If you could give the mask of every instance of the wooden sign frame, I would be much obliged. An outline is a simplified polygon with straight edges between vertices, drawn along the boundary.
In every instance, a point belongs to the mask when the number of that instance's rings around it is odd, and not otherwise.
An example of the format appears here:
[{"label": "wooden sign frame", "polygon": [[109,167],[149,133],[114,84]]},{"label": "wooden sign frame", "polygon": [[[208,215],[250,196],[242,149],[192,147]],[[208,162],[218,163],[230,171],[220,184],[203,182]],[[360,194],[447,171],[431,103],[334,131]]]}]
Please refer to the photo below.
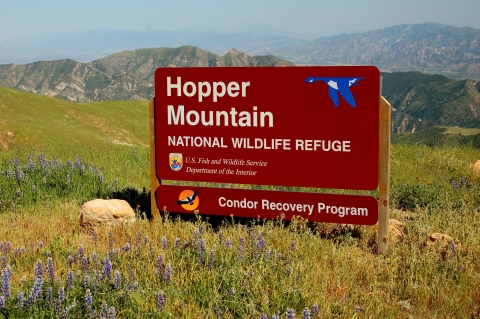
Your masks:
[{"label": "wooden sign frame", "polygon": [[[390,155],[391,113],[391,106],[385,98],[381,95],[379,108],[380,120],[380,127],[379,132],[380,136],[379,155],[379,185],[378,214],[378,227],[377,242],[379,254],[386,254],[388,249],[389,219],[390,187]],[[162,218],[156,202],[155,191],[161,184],[161,180],[157,178],[155,158],[156,151],[155,146],[155,97],[149,102],[150,130],[150,156],[151,178],[151,213],[152,219],[158,218]]]}]

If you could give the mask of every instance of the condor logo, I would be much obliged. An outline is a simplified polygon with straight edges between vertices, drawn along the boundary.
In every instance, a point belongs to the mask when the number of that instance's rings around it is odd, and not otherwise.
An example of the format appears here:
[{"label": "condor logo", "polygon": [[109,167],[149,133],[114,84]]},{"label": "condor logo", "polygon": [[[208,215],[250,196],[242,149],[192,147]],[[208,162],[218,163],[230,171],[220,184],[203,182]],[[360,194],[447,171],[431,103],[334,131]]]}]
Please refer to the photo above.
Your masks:
[{"label": "condor logo", "polygon": [[356,108],[356,103],[354,98],[350,90],[350,86],[358,86],[358,82],[364,78],[360,77],[332,78],[316,78],[311,76],[304,81],[308,83],[312,83],[317,81],[321,81],[325,82],[328,86],[329,92],[330,97],[336,108],[339,106],[339,94],[354,108]]},{"label": "condor logo", "polygon": [[176,202],[177,204],[181,205],[184,209],[188,211],[192,211],[196,209],[198,207],[199,203],[198,190],[193,191],[191,190],[185,190],[180,193],[179,198]]}]

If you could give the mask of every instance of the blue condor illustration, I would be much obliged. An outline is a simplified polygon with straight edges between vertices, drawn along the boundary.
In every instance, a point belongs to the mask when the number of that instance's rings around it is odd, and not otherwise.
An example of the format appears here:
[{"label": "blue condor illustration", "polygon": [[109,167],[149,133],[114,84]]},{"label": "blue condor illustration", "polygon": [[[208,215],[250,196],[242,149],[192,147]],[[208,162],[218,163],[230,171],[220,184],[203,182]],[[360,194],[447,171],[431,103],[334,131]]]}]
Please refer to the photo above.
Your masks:
[{"label": "blue condor illustration", "polygon": [[354,78],[350,77],[342,78],[316,78],[311,76],[305,80],[305,82],[312,83],[317,81],[321,81],[325,82],[328,86],[330,97],[336,108],[339,104],[339,94],[354,108],[356,108],[356,103],[354,98],[350,90],[350,86],[358,86],[357,82],[363,79],[363,77],[358,77]]}]

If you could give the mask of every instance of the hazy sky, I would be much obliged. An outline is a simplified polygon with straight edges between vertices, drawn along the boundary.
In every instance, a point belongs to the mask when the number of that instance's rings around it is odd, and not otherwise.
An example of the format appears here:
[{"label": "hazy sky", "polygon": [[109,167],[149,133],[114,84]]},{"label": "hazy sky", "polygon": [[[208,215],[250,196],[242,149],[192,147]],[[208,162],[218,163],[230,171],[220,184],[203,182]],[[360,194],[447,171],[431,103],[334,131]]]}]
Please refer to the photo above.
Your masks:
[{"label": "hazy sky", "polygon": [[277,28],[311,37],[338,34],[344,32],[373,30],[406,23],[436,22],[460,27],[467,26],[480,29],[480,0],[297,0],[119,0],[0,0],[0,41],[12,38],[52,32],[89,30],[104,28],[110,29],[145,30],[151,29],[160,30],[206,30],[211,29],[228,32],[263,27]]}]

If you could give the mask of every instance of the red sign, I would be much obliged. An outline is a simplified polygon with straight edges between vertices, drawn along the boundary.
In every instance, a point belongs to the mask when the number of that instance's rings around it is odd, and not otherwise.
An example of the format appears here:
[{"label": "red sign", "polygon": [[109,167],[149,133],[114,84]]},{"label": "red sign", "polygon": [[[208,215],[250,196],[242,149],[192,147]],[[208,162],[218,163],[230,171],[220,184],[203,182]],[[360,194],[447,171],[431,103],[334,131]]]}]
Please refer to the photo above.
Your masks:
[{"label": "red sign", "polygon": [[275,185],[364,190],[376,190],[378,182],[380,73],[374,66],[352,66],[348,67],[249,67],[207,68],[158,68],[155,74],[155,114],[156,168],[158,179],[230,183]]},{"label": "red sign", "polygon": [[374,225],[378,219],[378,207],[377,200],[373,197],[367,196],[347,195],[269,191],[223,188],[214,188],[187,186],[183,187],[179,186],[160,185],[157,189],[155,194],[157,205],[161,211],[192,213],[197,209],[204,214],[224,216],[232,215],[253,218],[277,218],[283,214],[284,219],[290,220],[295,216],[301,217],[313,222],[323,222],[365,225]]}]

